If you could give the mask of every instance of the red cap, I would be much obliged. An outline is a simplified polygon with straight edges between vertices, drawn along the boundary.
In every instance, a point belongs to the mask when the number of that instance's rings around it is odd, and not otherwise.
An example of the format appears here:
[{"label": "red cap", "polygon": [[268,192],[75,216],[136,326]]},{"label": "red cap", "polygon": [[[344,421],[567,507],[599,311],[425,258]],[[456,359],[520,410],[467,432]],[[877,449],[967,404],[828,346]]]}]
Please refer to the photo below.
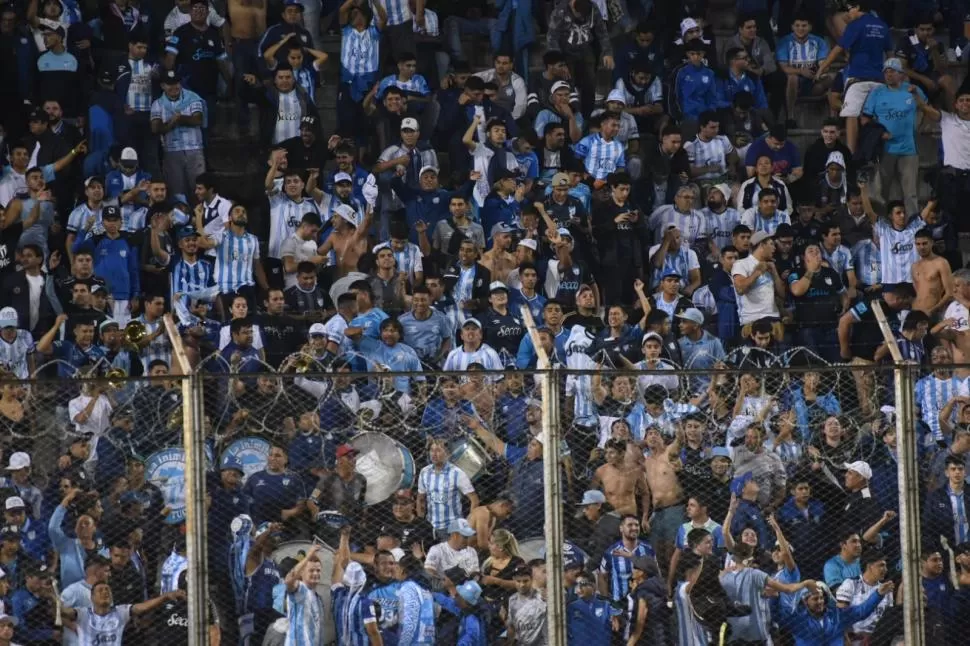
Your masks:
[{"label": "red cap", "polygon": [[350,445],[345,443],[339,446],[336,450],[336,458],[341,458],[350,455],[356,455],[360,452]]}]

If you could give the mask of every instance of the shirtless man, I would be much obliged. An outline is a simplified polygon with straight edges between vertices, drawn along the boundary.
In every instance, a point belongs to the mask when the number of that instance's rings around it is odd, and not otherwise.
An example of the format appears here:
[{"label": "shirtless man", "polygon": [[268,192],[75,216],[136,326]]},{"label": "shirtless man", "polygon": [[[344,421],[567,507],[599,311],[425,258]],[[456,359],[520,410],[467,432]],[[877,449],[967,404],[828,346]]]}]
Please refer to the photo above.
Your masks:
[{"label": "shirtless man", "polygon": [[637,514],[637,497],[642,505],[641,526],[649,526],[651,503],[650,491],[643,471],[639,469],[631,469],[626,465],[627,441],[610,439],[606,444],[605,452],[607,463],[597,469],[590,484],[590,488],[602,490],[611,506],[620,514]]},{"label": "shirtless man", "polygon": [[928,229],[921,229],[915,235],[914,244],[919,258],[912,266],[911,270],[916,296],[912,306],[914,310],[922,311],[931,317],[940,314],[953,297],[954,291],[952,276],[948,261],[934,253],[932,235]]},{"label": "shirtless man", "polygon": [[653,514],[650,525],[650,540],[656,551],[658,563],[669,563],[675,546],[676,534],[685,517],[684,495],[677,474],[681,467],[675,444],[667,445],[659,428],[655,426],[646,428],[644,440],[649,454],[645,456],[645,471],[647,484],[652,495],[652,504]]},{"label": "shirtless man", "polygon": [[342,203],[334,209],[333,228],[329,236],[318,249],[318,255],[327,255],[331,250],[335,252],[337,272],[339,277],[345,276],[351,272],[357,271],[357,265],[361,256],[369,251],[367,235],[372,217],[372,211],[369,207],[363,220],[358,227],[356,223],[356,213],[353,208]]},{"label": "shirtless man", "polygon": [[499,523],[507,519],[513,511],[513,502],[507,493],[500,493],[495,500],[487,505],[481,505],[472,509],[467,519],[472,528],[476,530],[476,535],[469,538],[468,546],[478,549],[484,549],[488,546],[492,532]]},{"label": "shirtless man", "polygon": [[480,263],[489,269],[493,280],[506,282],[509,274],[517,265],[516,256],[508,251],[512,239],[511,235],[512,229],[506,225],[500,224],[494,231],[492,239],[494,244],[491,249],[482,255]]},{"label": "shirtless man", "polygon": [[230,29],[230,34],[234,42],[234,46],[239,46],[240,41],[251,41],[253,46],[253,57],[256,52],[255,46],[266,30],[266,5],[265,0],[228,0],[228,13]]}]

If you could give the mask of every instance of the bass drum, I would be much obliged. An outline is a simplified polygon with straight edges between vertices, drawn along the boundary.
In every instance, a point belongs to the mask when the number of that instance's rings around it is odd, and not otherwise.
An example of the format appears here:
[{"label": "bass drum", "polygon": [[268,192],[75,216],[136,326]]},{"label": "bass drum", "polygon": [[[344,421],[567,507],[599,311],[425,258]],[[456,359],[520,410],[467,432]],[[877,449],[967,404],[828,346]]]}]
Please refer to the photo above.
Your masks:
[{"label": "bass drum", "polygon": [[[316,588],[317,593],[323,601],[323,643],[328,644],[333,643],[336,639],[334,619],[332,612],[330,583],[334,567],[335,551],[325,543],[317,543],[320,545],[317,555],[321,562],[322,568],[320,582]],[[314,543],[307,541],[291,541],[280,544],[272,553],[272,559],[278,565],[285,559],[290,557],[301,561]]]},{"label": "bass drum", "polygon": [[356,471],[365,477],[367,484],[365,502],[369,507],[389,499],[398,489],[410,489],[415,479],[415,463],[409,450],[401,443],[382,433],[376,432],[363,432],[350,439],[351,446],[359,452],[356,461]]},{"label": "bass drum", "polygon": [[450,455],[449,461],[460,469],[473,481],[485,473],[491,458],[486,448],[476,439],[469,436],[452,441],[448,446]]}]

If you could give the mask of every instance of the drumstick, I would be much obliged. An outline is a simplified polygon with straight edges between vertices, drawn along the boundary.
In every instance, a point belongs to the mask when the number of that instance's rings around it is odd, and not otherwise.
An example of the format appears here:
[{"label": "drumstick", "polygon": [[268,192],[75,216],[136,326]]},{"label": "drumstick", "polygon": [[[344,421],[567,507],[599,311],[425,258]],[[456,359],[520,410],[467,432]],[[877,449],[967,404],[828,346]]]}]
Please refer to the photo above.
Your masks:
[{"label": "drumstick", "polygon": [[51,586],[54,594],[55,608],[55,617],[54,624],[57,628],[62,626],[62,609],[59,590],[56,582],[52,577]]}]

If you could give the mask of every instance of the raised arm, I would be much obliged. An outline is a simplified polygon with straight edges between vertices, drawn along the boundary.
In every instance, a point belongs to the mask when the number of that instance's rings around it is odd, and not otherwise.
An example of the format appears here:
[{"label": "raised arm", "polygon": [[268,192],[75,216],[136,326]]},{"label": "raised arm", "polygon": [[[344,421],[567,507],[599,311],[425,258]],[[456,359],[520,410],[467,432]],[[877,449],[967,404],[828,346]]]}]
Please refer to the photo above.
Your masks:
[{"label": "raised arm", "polygon": [[186,599],[187,596],[185,590],[175,590],[146,601],[141,603],[135,604],[131,606],[130,611],[131,615],[138,616],[152,611],[160,607],[167,601],[172,601]]},{"label": "raised arm", "polygon": [[477,142],[473,139],[476,133],[481,120],[479,115],[475,114],[470,124],[466,130],[462,138],[462,142],[470,152],[474,152],[477,146]]}]

